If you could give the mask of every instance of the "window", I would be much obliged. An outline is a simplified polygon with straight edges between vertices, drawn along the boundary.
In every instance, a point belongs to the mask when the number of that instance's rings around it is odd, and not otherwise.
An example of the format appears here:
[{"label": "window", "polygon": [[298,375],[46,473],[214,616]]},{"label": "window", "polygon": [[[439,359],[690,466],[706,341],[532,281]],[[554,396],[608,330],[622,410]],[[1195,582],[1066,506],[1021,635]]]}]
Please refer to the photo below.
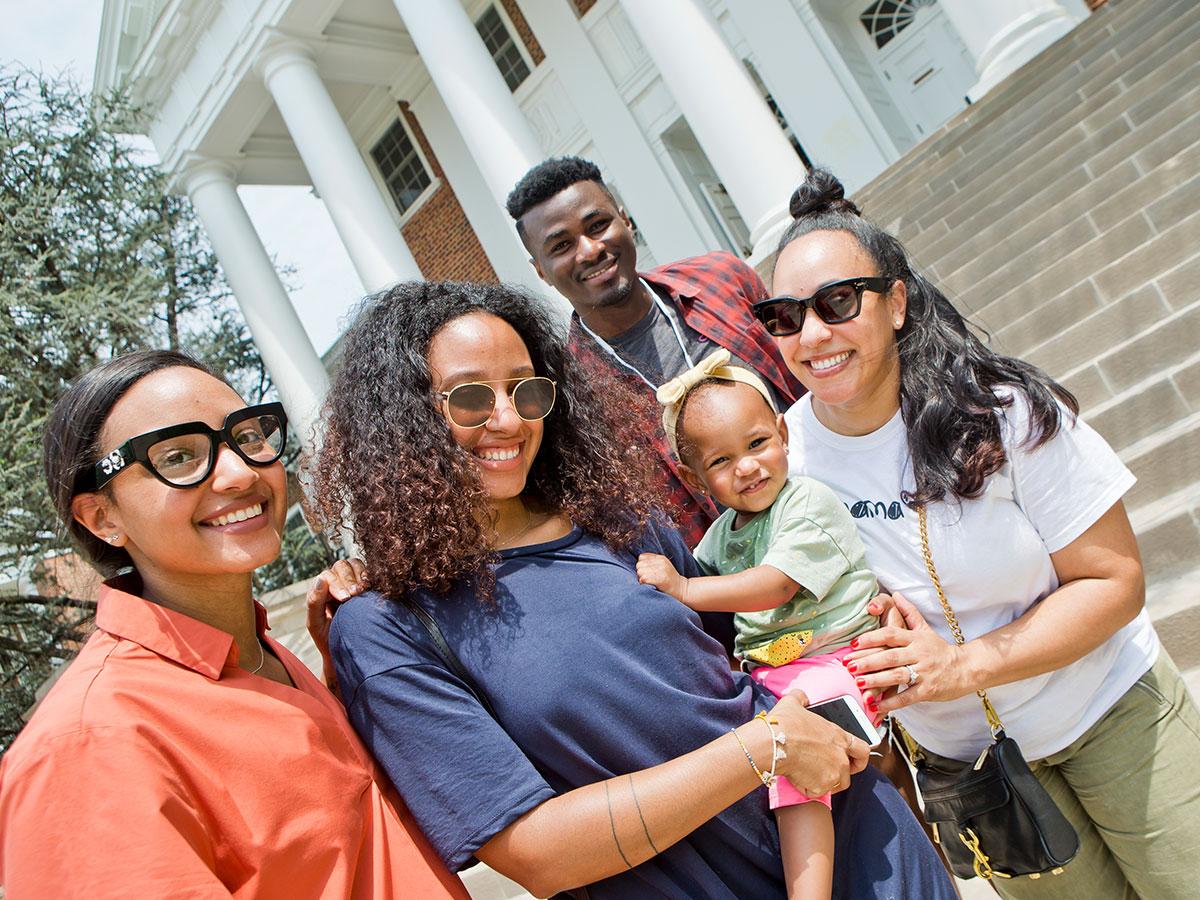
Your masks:
[{"label": "window", "polygon": [[431,180],[410,138],[401,121],[397,120],[371,150],[371,155],[399,210],[403,214],[430,184]]},{"label": "window", "polygon": [[514,91],[530,75],[530,70],[515,41],[508,30],[495,6],[489,6],[487,10],[476,23],[476,28],[510,90]]},{"label": "window", "polygon": [[877,47],[881,49],[898,34],[912,23],[917,9],[933,5],[934,0],[876,0],[865,9],[860,16],[860,22],[874,41]]}]

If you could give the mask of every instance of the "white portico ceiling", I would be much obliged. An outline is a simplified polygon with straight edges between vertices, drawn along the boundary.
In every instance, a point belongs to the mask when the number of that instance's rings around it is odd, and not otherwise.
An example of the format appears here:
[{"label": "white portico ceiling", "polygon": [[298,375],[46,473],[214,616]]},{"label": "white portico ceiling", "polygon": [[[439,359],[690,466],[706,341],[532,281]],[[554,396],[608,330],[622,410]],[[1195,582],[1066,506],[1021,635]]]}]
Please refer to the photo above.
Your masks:
[{"label": "white portico ceiling", "polygon": [[369,117],[394,104],[387,95],[406,97],[405,88],[425,81],[423,69],[392,0],[127,0],[105,0],[95,83],[100,90],[133,85],[135,100],[147,110],[144,131],[150,136],[167,171],[177,176],[196,156],[227,160],[238,169],[238,182],[261,184],[310,184],[290,136],[254,64],[265,48],[278,41],[299,41],[310,48],[321,77],[340,114],[360,140],[373,126]]}]

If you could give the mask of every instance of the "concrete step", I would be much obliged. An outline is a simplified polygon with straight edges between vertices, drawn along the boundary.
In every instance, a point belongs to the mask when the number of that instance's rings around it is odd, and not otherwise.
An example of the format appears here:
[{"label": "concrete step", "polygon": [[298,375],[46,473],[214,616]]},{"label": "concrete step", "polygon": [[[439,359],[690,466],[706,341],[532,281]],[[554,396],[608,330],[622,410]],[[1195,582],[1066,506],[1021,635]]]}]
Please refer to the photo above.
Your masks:
[{"label": "concrete step", "polygon": [[1130,16],[1131,9],[1143,6],[1141,2],[1123,2],[1115,6],[1111,4],[1089,18],[1045,52],[997,86],[982,100],[963,111],[919,145],[913,148],[894,166],[888,168],[856,195],[869,205],[882,195],[904,204],[912,198],[903,191],[917,189],[928,183],[923,179],[911,179],[915,164],[922,164],[960,152],[964,129],[970,131],[972,125],[987,115],[1001,113],[1027,90],[1024,73],[1047,55],[1058,57],[1059,67],[1071,75],[1079,74],[1084,68],[1077,58],[1088,55],[1090,46],[1100,42],[1107,49],[1122,31],[1111,23],[1119,23],[1128,28],[1124,20]]},{"label": "concrete step", "polygon": [[[1150,43],[1131,70],[1129,59],[1117,60],[1096,75],[1100,96],[1084,96],[1085,91],[1073,88],[1057,99],[1062,109],[1046,109],[1046,103],[1028,103],[1019,108],[1026,125],[1019,129],[1012,123],[962,115],[948,125],[960,145],[950,151],[924,149],[919,157],[911,154],[893,169],[907,178],[908,194],[903,187],[883,192],[870,187],[857,194],[871,215],[893,226],[899,218],[902,235],[926,262],[934,260],[942,248],[926,255],[924,245],[953,232],[938,226],[938,214],[949,197],[969,188],[973,181],[988,191],[997,179],[1009,190],[1015,178],[1034,174],[1042,168],[1024,146],[1035,139],[1040,147],[1057,141],[1056,147],[1044,155],[1049,159],[1083,157],[1088,148],[1071,145],[1101,130],[1109,141],[1116,139],[1125,104],[1167,102],[1179,92],[1161,90],[1164,82],[1179,74],[1178,66],[1163,63],[1174,54],[1196,55],[1194,31],[1200,18],[1199,5],[1186,23],[1173,23],[1182,33],[1173,32],[1168,38]],[[1062,139],[1081,118],[1086,119],[1069,140]],[[978,105],[989,106],[991,95]],[[1011,166],[1012,159],[1021,161],[1018,167]],[[1132,130],[1127,121],[1122,133]],[[978,206],[963,204],[968,211]],[[959,223],[950,221],[949,230]]]},{"label": "concrete step", "polygon": [[[974,283],[1012,258],[1011,247],[1040,243],[1080,218],[1088,218],[1099,232],[1146,207],[1190,181],[1193,193],[1200,166],[1200,144],[1193,144],[1143,174],[1129,158],[1098,175],[1089,170],[1086,159],[1078,159],[1072,168],[1050,169],[1050,176],[1038,179],[1035,190],[1028,193],[1026,185],[1014,186],[1013,193],[1027,191],[1027,203],[976,214],[963,222],[962,226],[927,244],[920,258],[943,279],[955,279],[962,283]],[[1200,85],[1200,48],[1193,74]]]},{"label": "concrete step", "polygon": [[[1110,232],[1131,216],[1136,218],[1124,232],[1144,230],[1142,221],[1153,231],[1165,225],[1168,230],[1185,210],[1200,211],[1200,143],[1196,143],[1139,178],[1131,161],[1124,162],[1094,181],[1084,183],[1066,197],[1047,196],[1048,211],[1023,227],[1017,227],[1009,241],[995,234],[996,248],[983,251],[979,258],[1003,267],[1003,250],[1037,241],[1049,241],[1078,219],[1087,222],[1099,233]],[[1021,357],[1053,336],[1106,305],[1090,273],[1064,262],[1058,272],[1043,270],[1034,275],[1036,294],[1043,295],[1077,278],[1084,279],[1040,303],[1030,304],[1023,294],[1020,307],[1014,303],[989,310],[989,320],[1003,323],[996,332],[997,343],[1007,352]],[[960,287],[984,276],[983,269],[973,265],[956,271],[949,279]],[[1069,190],[1088,177],[1085,168],[1075,169],[1061,180]],[[1165,312],[1171,308],[1165,297],[1158,307]]]},{"label": "concrete step", "polygon": [[[1199,209],[1171,227],[1157,233],[1143,211],[1106,232],[1087,240],[1090,225],[1086,222],[1020,254],[1029,276],[1023,279],[1021,269],[1009,270],[1014,289],[988,303],[988,288],[978,284],[970,292],[951,291],[967,312],[993,334],[1035,309],[1045,313],[1047,324],[1027,323],[1021,343],[1031,347],[1020,355],[1061,379],[1107,355],[1101,367],[1115,392],[1124,391],[1170,358],[1172,365],[1190,357],[1200,323],[1197,295],[1168,295],[1163,285],[1179,270],[1189,270],[1198,263]],[[1138,340],[1142,349],[1119,356],[1109,355]],[[1162,349],[1143,340],[1150,333],[1167,341]],[[1006,342],[1000,349],[1011,352]]]},{"label": "concrete step", "polygon": [[1147,585],[1147,608],[1161,640],[1181,671],[1191,676],[1189,680],[1193,695],[1197,696],[1197,675],[1200,671],[1200,606],[1195,603],[1197,586],[1200,575],[1200,559],[1193,569],[1174,578]]},{"label": "concrete step", "polygon": [[[1164,41],[1156,38],[1159,31],[1184,28],[1193,23],[1197,14],[1188,3],[1125,3],[1124,7],[1144,7],[1137,16],[1127,15],[1131,21],[1106,26],[1115,19],[1103,12],[1092,17],[1009,78],[977,104],[964,111],[855,196],[877,216],[881,208],[910,211],[925,198],[942,195],[949,165],[972,165],[982,148],[976,134],[986,130],[991,142],[1010,140],[1017,132],[1010,119],[1031,120],[1040,134],[1056,120],[1044,108],[1047,96],[1055,103],[1063,102],[1063,92],[1087,97],[1102,87],[1119,82],[1127,89],[1133,82],[1129,76],[1157,64]],[[1102,53],[1091,53],[1089,44],[1100,44]],[[1131,54],[1137,54],[1138,65],[1131,64]],[[1148,54],[1156,57],[1152,64],[1145,58]],[[971,152],[963,152],[969,143]]]},{"label": "concrete step", "polygon": [[[1103,55],[1081,62],[1079,47],[1066,45],[1068,38],[1048,50],[1020,70],[1018,77],[1007,82],[996,102],[987,97],[980,105],[991,118],[990,125],[999,126],[1005,139],[1027,136],[1030,124],[1039,130],[1069,108],[1062,106],[1067,99],[1089,100],[1113,87],[1126,92],[1146,76],[1161,68],[1164,62],[1187,49],[1187,44],[1179,39],[1194,28],[1200,16],[1191,5],[1176,10],[1156,5],[1157,13],[1139,20],[1134,27],[1120,30],[1103,41]],[[970,134],[964,134],[959,141],[971,142]]]},{"label": "concrete step", "polygon": [[[1158,136],[1140,127],[1163,111],[1178,122],[1182,111],[1200,109],[1197,91],[1200,86],[1200,20],[1188,31],[1185,53],[1165,57],[1163,66],[1147,75],[1133,89],[1121,91],[1114,84],[1103,93],[1060,116],[1055,110],[1044,118],[1035,110],[1028,128],[1013,136],[981,146],[960,164],[942,174],[957,190],[948,189],[905,212],[907,226],[917,230],[913,248],[920,258],[936,264],[932,246],[940,236],[936,224],[944,221],[946,234],[957,232],[961,225],[967,233],[975,233],[967,224],[979,208],[979,201],[995,197],[997,183],[1008,193],[1022,189],[1022,182],[1036,173],[1038,165],[1049,165],[1060,172],[1064,161],[1089,161],[1094,152],[1101,162],[1114,164],[1135,153]],[[1125,140],[1123,156],[1105,152],[1111,142]],[[1036,206],[1039,194],[1023,189],[1024,196]],[[1094,175],[1100,175],[1109,165],[1088,169]]]},{"label": "concrete step", "polygon": [[1079,165],[1090,178],[1097,179],[1118,167],[1123,177],[1136,178],[1132,173],[1147,173],[1200,141],[1200,76],[1194,76],[1194,83],[1171,107],[1163,109],[1135,129],[1124,115],[1118,116],[1096,132],[1088,133],[1080,124],[1059,138],[1021,155],[1021,170],[1010,177],[989,182],[987,191],[971,197],[961,194],[956,197],[957,207],[947,209],[943,220],[922,234],[930,236],[907,241],[917,260],[936,273],[941,271],[927,253],[938,252],[940,257],[953,250],[952,244],[936,236],[941,235],[957,236],[957,240],[980,231],[1013,211],[1036,208],[1042,194],[1053,194],[1056,185]]},{"label": "concrete step", "polygon": [[1165,418],[1160,430],[1141,439],[1120,454],[1121,458],[1137,477],[1138,481],[1125,497],[1127,507],[1135,510],[1150,506],[1165,498],[1190,488],[1197,491],[1197,482],[1200,477],[1200,412],[1173,422]]},{"label": "concrete step", "polygon": [[[1200,564],[1200,494],[1193,483],[1153,504],[1129,511],[1130,521],[1138,540],[1144,569],[1150,582],[1164,582],[1190,572]],[[1196,603],[1195,590],[1192,603]]]},{"label": "concrete step", "polygon": [[478,864],[460,873],[460,877],[472,900],[533,900],[533,896],[526,891],[520,885],[482,864]]},{"label": "concrete step", "polygon": [[1153,372],[1142,382],[1097,404],[1080,406],[1086,421],[1101,434],[1118,453],[1133,452],[1139,443],[1145,439],[1162,433],[1164,428],[1185,420],[1195,413],[1200,413],[1200,395],[1188,390],[1188,386],[1200,376],[1200,350],[1196,355],[1177,366]]}]

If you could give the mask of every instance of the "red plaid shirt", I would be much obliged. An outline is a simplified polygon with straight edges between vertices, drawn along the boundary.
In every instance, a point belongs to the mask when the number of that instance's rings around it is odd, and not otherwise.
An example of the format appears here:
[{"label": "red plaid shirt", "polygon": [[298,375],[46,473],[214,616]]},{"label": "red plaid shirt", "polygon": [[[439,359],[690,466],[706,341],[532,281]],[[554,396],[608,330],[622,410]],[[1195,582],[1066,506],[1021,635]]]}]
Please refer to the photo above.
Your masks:
[{"label": "red plaid shirt", "polygon": [[[743,360],[769,381],[790,404],[805,391],[789,370],[770,335],[752,315],[750,304],[766,296],[765,286],[755,270],[733,254],[721,251],[672,263],[641,274],[647,282],[665,291],[689,328]],[[661,459],[669,501],[679,509],[680,531],[690,548],[696,545],[718,513],[710,499],[693,491],[680,478],[675,459],[661,430],[661,420],[656,417],[646,423]],[[643,381],[615,363],[580,326],[578,315],[572,315],[568,346],[583,366],[607,367],[643,393],[649,390]]]}]

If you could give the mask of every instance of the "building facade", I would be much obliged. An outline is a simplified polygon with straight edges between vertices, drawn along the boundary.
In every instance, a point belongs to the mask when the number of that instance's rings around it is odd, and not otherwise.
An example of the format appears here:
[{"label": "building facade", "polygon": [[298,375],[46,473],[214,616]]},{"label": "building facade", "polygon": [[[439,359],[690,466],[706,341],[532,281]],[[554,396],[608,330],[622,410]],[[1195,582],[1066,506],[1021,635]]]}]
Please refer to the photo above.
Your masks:
[{"label": "building facade", "polygon": [[504,197],[527,168],[549,155],[576,154],[595,159],[636,223],[643,266],[724,247],[755,261],[767,255],[786,217],[786,201],[809,163],[831,165],[851,190],[862,187],[972,100],[1087,16],[1085,0],[598,0],[105,0],[95,83],[97,90],[126,86],[147,111],[145,128],[177,190],[191,196],[291,417],[310,423],[327,378],[235,189],[239,184],[310,185],[322,199],[366,292],[412,277],[518,281],[545,294],[503,209]]}]

